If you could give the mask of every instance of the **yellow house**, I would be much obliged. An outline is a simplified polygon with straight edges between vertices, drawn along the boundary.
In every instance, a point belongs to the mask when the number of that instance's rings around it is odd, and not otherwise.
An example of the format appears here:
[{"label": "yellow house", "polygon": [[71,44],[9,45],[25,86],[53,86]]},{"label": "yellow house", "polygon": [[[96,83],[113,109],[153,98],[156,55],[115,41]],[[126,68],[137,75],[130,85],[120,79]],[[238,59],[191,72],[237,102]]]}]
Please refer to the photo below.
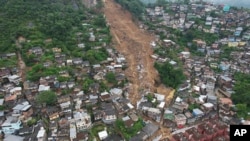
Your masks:
[{"label": "yellow house", "polygon": [[228,42],[228,46],[231,47],[238,47],[238,44],[240,43],[236,42]]},{"label": "yellow house", "polygon": [[241,42],[243,41],[239,42],[239,46],[242,47],[246,45],[246,42]]},{"label": "yellow house", "polygon": [[60,53],[61,52],[61,48],[52,48],[52,51],[55,53]]}]

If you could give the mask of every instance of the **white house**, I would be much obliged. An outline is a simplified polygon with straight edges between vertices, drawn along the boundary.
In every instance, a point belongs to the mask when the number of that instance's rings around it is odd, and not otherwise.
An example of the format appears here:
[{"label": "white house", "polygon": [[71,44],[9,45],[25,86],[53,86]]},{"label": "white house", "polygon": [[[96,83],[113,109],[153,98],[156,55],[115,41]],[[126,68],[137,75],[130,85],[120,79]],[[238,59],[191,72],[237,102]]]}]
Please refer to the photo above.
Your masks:
[{"label": "white house", "polygon": [[46,141],[47,140],[47,136],[46,131],[42,126],[38,132],[37,136],[37,140],[40,141]]},{"label": "white house", "polygon": [[99,132],[98,133],[99,139],[102,140],[106,139],[108,136],[108,134],[106,130]]},{"label": "white house", "polygon": [[2,127],[2,131],[6,134],[11,134],[15,132],[15,131],[20,129],[22,127],[21,123],[22,124],[20,120],[16,117],[9,116],[11,117],[7,117],[7,118],[1,126]]},{"label": "white house", "polygon": [[40,92],[45,91],[49,91],[50,90],[50,86],[40,85],[39,86],[38,91]]},{"label": "white house", "polygon": [[17,75],[13,75],[8,77],[9,81],[15,83],[17,86],[21,80],[21,77]]},{"label": "white house", "polygon": [[12,89],[10,89],[10,93],[12,94],[21,95],[22,89],[22,87],[16,87]]},{"label": "white house", "polygon": [[74,115],[74,120],[78,131],[79,130],[84,130],[89,128],[89,126],[90,128],[92,124],[90,115],[87,113],[83,111],[81,112],[76,112],[75,110]]},{"label": "white house", "polygon": [[76,139],[77,135],[77,133],[75,124],[70,124],[70,140],[72,140]]},{"label": "white house", "polygon": [[63,110],[70,107],[71,104],[70,101],[66,101],[68,102],[61,103],[60,106],[62,110]]}]

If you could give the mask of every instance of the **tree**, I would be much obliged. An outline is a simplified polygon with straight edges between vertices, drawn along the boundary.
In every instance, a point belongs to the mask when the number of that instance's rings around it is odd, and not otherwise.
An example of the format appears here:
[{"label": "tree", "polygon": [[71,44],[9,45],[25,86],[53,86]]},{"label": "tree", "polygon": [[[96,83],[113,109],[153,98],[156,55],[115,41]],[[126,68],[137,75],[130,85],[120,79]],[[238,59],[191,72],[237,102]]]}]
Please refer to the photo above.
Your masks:
[{"label": "tree", "polygon": [[84,92],[88,92],[89,90],[89,86],[95,82],[91,79],[90,78],[86,78],[83,83],[83,88]]},{"label": "tree", "polygon": [[160,80],[161,78],[162,83],[175,89],[180,85],[185,78],[185,77],[182,70],[179,68],[174,68],[171,64],[167,63],[162,64],[156,63],[155,62],[155,67],[158,71],[160,75]]},{"label": "tree", "polygon": [[117,83],[115,75],[113,72],[108,72],[105,76],[105,77],[108,82],[113,84]]},{"label": "tree", "polygon": [[57,97],[55,93],[51,91],[44,91],[40,93],[39,93],[36,98],[36,101],[40,104],[46,103],[48,105],[55,105],[57,100]]},{"label": "tree", "polygon": [[28,127],[29,126],[31,126],[36,124],[37,123],[37,119],[35,118],[33,118],[31,119],[27,122]]},{"label": "tree", "polygon": [[247,105],[245,104],[237,104],[236,106],[237,110],[237,114],[239,118],[246,118],[248,115]]},{"label": "tree", "polygon": [[234,103],[237,104],[242,104],[242,103],[246,104],[246,105],[249,110],[250,106],[250,93],[249,89],[250,85],[250,75],[248,74],[239,73],[235,73],[234,76],[235,81],[236,81],[235,85],[233,89],[234,89],[235,93],[231,96]]}]

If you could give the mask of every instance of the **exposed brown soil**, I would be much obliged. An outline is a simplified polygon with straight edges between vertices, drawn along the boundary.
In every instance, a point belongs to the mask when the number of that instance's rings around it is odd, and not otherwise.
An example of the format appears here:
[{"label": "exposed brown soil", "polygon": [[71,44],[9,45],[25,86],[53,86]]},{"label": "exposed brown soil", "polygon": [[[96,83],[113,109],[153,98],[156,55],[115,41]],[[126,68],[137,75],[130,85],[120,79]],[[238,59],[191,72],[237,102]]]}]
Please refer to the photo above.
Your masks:
[{"label": "exposed brown soil", "polygon": [[[113,42],[114,46],[117,50],[117,51],[126,56],[127,61],[129,66],[126,70],[125,73],[131,83],[129,94],[129,98],[134,105],[140,99],[142,94],[144,90],[150,90],[148,91],[164,94],[167,96],[171,90],[170,88],[167,88],[163,85],[158,85],[160,86],[155,85],[155,81],[159,81],[159,77],[158,73],[154,67],[154,61],[151,57],[153,51],[150,45],[150,41],[154,41],[155,37],[147,31],[140,29],[138,25],[134,22],[130,13],[124,9],[118,4],[113,0],[106,0],[105,5],[104,12],[108,23],[109,23],[112,35],[113,35]],[[142,69],[138,70],[138,67]]]},{"label": "exposed brown soil", "polygon": [[[22,80],[22,82],[25,82],[26,80],[26,66],[24,62],[20,53],[20,51],[17,51],[18,63],[19,68],[20,70],[19,75],[21,76]],[[19,48],[21,51],[22,47],[21,43],[26,41],[26,39],[24,37],[20,36],[16,41],[16,45],[18,49]]]}]

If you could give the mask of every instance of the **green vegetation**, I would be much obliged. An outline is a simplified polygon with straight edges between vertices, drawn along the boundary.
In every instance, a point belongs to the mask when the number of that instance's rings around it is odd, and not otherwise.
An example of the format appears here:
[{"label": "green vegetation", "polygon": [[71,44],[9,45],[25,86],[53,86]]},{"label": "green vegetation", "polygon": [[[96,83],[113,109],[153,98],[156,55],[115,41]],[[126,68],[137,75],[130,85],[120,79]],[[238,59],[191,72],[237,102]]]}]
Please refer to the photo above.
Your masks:
[{"label": "green vegetation", "polygon": [[13,67],[17,65],[17,57],[13,57],[9,59],[0,59],[0,68],[3,67]]},{"label": "green vegetation", "polygon": [[33,118],[31,119],[27,122],[28,127],[29,126],[31,126],[36,124],[37,123],[37,119],[35,118]]},{"label": "green vegetation", "polygon": [[83,82],[82,87],[84,91],[84,92],[88,92],[89,90],[90,85],[94,83],[94,82],[95,81],[90,78],[85,78]]},{"label": "green vegetation", "polygon": [[193,29],[188,30],[184,36],[181,37],[184,37],[183,42],[189,42],[193,40],[194,39],[201,39],[205,41],[206,41],[207,44],[210,45],[215,41],[219,39],[218,35],[210,33],[208,33],[201,31],[197,29],[191,28]]},{"label": "green vegetation", "polygon": [[[238,116],[246,117],[247,114],[250,110],[250,94],[249,90],[250,84],[250,76],[249,74],[237,73],[234,76],[234,77],[236,81],[234,89],[235,92],[231,97],[234,103],[235,103],[238,110]],[[242,104],[243,103],[245,104]]]},{"label": "green vegetation", "polygon": [[154,97],[153,96],[150,92],[146,97],[148,102],[152,102]]},{"label": "green vegetation", "polygon": [[248,110],[249,112],[247,105],[245,104],[236,104],[237,117],[238,116],[240,118],[246,118],[244,119],[248,118],[249,120],[250,116],[248,114]]},{"label": "green vegetation", "polygon": [[6,107],[2,105],[0,105],[0,111],[6,110],[5,109]]},{"label": "green vegetation", "polygon": [[139,132],[143,127],[143,121],[140,117],[139,120],[137,122],[136,121],[132,127],[125,127],[125,124],[123,120],[119,119],[115,122],[115,126],[118,130],[123,136],[126,140],[128,140]]},{"label": "green vegetation", "polygon": [[223,53],[220,54],[220,59],[221,59],[225,58],[231,60],[232,58],[231,53],[234,51],[238,51],[239,49],[235,47],[229,47],[226,45],[227,46],[223,46],[222,49]]},{"label": "green vegetation", "polygon": [[199,105],[195,103],[196,104],[190,104],[188,108],[191,112],[192,110],[200,107]]},{"label": "green vegetation", "polygon": [[57,100],[57,96],[54,92],[50,91],[44,91],[40,93],[39,93],[36,98],[36,101],[40,104],[46,103],[48,105],[55,105]]},{"label": "green vegetation", "polygon": [[138,0],[114,0],[117,2],[124,8],[131,12],[133,15],[134,16],[138,18],[140,18],[140,16],[145,10],[144,4]]},{"label": "green vegetation", "polygon": [[39,77],[43,77],[52,75],[56,75],[57,76],[59,71],[63,70],[67,70],[71,69],[66,67],[65,68],[61,68],[53,67],[46,68],[41,64],[36,64],[36,66],[35,64],[27,74],[27,79],[33,81],[37,81],[41,78]]},{"label": "green vegetation", "polygon": [[89,132],[91,136],[91,140],[94,140],[95,137],[98,137],[98,132],[100,132],[104,130],[105,129],[105,125],[101,124],[97,124],[99,125],[94,125],[90,130]]},{"label": "green vegetation", "polygon": [[185,77],[182,70],[179,68],[174,68],[171,64],[167,63],[162,64],[156,63],[155,62],[155,67],[158,71],[159,72],[162,83],[163,83],[167,86],[171,87],[175,89],[180,85],[185,78]]},{"label": "green vegetation", "polygon": [[[0,14],[1,12],[0,23],[1,34],[0,36],[1,42],[0,47],[0,51],[3,52],[13,51],[15,46],[15,40],[20,36],[30,39],[33,43],[37,42],[38,43],[49,37],[60,42],[64,42],[65,45],[72,45],[72,39],[67,37],[71,37],[73,27],[78,27],[81,21],[87,19],[86,14],[84,14],[84,8],[80,1],[80,0],[69,1],[61,0],[54,1],[48,0],[37,1],[29,0],[22,1],[18,0],[10,0],[6,1],[0,1]],[[67,40],[67,42],[64,41]]]},{"label": "green vegetation", "polygon": [[108,72],[105,76],[106,80],[110,83],[115,84],[117,83],[115,75],[113,72]]},{"label": "green vegetation", "polygon": [[84,58],[84,59],[88,60],[91,64],[100,63],[102,61],[106,60],[108,56],[108,54],[104,48],[97,50],[88,50],[85,55]]}]

